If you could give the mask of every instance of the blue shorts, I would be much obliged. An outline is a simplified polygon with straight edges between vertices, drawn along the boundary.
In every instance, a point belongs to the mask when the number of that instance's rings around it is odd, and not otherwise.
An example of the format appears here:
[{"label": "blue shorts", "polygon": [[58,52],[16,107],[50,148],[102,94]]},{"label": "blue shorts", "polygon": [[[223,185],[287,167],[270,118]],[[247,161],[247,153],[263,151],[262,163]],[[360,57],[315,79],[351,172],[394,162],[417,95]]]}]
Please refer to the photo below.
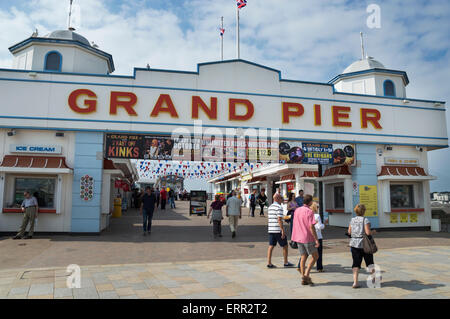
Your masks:
[{"label": "blue shorts", "polygon": [[269,233],[269,245],[272,246],[276,246],[277,242],[278,242],[281,247],[283,247],[287,245],[287,237],[286,235],[284,239],[282,239],[282,234],[280,233]]}]

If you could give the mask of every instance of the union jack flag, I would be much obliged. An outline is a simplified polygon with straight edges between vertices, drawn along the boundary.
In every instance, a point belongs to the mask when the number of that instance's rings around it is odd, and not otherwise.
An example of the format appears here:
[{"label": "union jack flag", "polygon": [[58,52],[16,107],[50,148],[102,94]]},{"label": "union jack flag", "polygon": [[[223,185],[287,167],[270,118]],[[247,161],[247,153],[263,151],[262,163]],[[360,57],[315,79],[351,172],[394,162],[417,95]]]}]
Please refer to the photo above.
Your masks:
[{"label": "union jack flag", "polygon": [[237,1],[237,5],[238,9],[240,9],[246,6],[247,4],[247,0],[235,0]]},{"label": "union jack flag", "polygon": [[225,29],[224,28],[220,28],[220,36],[223,36],[225,32]]}]

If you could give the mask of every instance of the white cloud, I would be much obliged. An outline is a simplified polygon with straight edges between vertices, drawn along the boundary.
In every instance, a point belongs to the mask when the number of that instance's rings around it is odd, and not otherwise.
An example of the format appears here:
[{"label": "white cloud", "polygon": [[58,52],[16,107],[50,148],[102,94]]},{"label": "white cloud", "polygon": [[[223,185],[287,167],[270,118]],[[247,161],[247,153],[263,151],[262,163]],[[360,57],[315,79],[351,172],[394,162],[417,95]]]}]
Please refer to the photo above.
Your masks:
[{"label": "white cloud", "polygon": [[[381,29],[368,29],[366,25],[366,6],[372,2],[339,0],[317,1],[286,1],[279,3],[267,0],[250,0],[247,7],[241,10],[241,58],[281,70],[284,78],[326,82],[339,73],[352,62],[360,57],[359,30],[366,34],[367,52],[383,63],[387,68],[406,70],[410,79],[410,84],[407,89],[408,97],[449,101],[450,89],[446,84],[450,70],[449,57],[450,4],[447,0],[423,1],[377,1],[381,8]],[[155,68],[195,70],[197,63],[218,60],[220,55],[218,26],[222,15],[225,20],[225,59],[235,59],[235,5],[233,0],[207,2],[203,0],[181,1],[166,1],[167,5],[161,8],[149,8],[152,2],[135,0],[125,2],[118,8],[111,8],[107,1],[95,0],[74,1],[81,4],[81,24],[77,31],[114,56],[117,74],[131,74],[134,67],[143,67],[148,63]],[[58,0],[33,0],[25,7],[11,7],[7,10],[0,10],[0,30],[9,30],[0,34],[0,67],[10,67],[8,47],[26,38],[38,27],[41,35],[55,29],[65,29],[67,21],[67,2]],[[446,164],[450,158],[450,150],[429,152],[430,166],[435,174],[445,176],[450,171]],[[450,182],[441,181],[432,183],[450,189]]]}]

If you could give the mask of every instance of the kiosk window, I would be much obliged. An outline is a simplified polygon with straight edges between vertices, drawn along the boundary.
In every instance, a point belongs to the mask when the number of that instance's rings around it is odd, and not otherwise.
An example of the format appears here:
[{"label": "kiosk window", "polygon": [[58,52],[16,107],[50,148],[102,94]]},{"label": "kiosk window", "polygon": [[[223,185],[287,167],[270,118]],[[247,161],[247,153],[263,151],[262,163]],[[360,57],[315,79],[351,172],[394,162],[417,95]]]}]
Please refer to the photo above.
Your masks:
[{"label": "kiosk window", "polygon": [[14,199],[14,205],[19,206],[21,205],[24,198],[23,192],[28,191],[37,198],[39,207],[44,208],[55,208],[55,200],[56,178],[21,178],[17,177],[15,180]]},{"label": "kiosk window", "polygon": [[391,207],[394,208],[413,208],[414,206],[414,198],[413,185],[391,185],[390,187],[390,191]]},{"label": "kiosk window", "polygon": [[334,186],[334,208],[338,209],[342,209],[345,207],[344,202],[344,185]]}]

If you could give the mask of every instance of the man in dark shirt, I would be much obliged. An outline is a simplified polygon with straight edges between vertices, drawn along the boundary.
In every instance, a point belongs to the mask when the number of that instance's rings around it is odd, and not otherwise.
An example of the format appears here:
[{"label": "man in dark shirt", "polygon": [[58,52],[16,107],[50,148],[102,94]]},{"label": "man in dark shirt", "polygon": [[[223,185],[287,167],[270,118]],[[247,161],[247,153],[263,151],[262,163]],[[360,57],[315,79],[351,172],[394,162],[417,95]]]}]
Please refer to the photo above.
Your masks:
[{"label": "man in dark shirt", "polygon": [[253,191],[252,195],[251,193],[249,200],[250,198],[250,212],[252,217],[255,217],[254,212],[255,214],[256,202],[256,192],[258,191],[254,190]]},{"label": "man in dark shirt", "polygon": [[144,231],[143,235],[145,236],[147,233],[151,233],[152,220],[156,202],[156,197],[152,190],[149,186],[148,187],[147,185],[145,194],[142,196],[141,203],[140,211],[143,216],[143,227]]},{"label": "man in dark shirt", "polygon": [[264,206],[266,205],[267,197],[265,194],[265,189],[262,189],[260,193],[257,198],[257,201],[260,207],[260,216],[264,216]]}]

